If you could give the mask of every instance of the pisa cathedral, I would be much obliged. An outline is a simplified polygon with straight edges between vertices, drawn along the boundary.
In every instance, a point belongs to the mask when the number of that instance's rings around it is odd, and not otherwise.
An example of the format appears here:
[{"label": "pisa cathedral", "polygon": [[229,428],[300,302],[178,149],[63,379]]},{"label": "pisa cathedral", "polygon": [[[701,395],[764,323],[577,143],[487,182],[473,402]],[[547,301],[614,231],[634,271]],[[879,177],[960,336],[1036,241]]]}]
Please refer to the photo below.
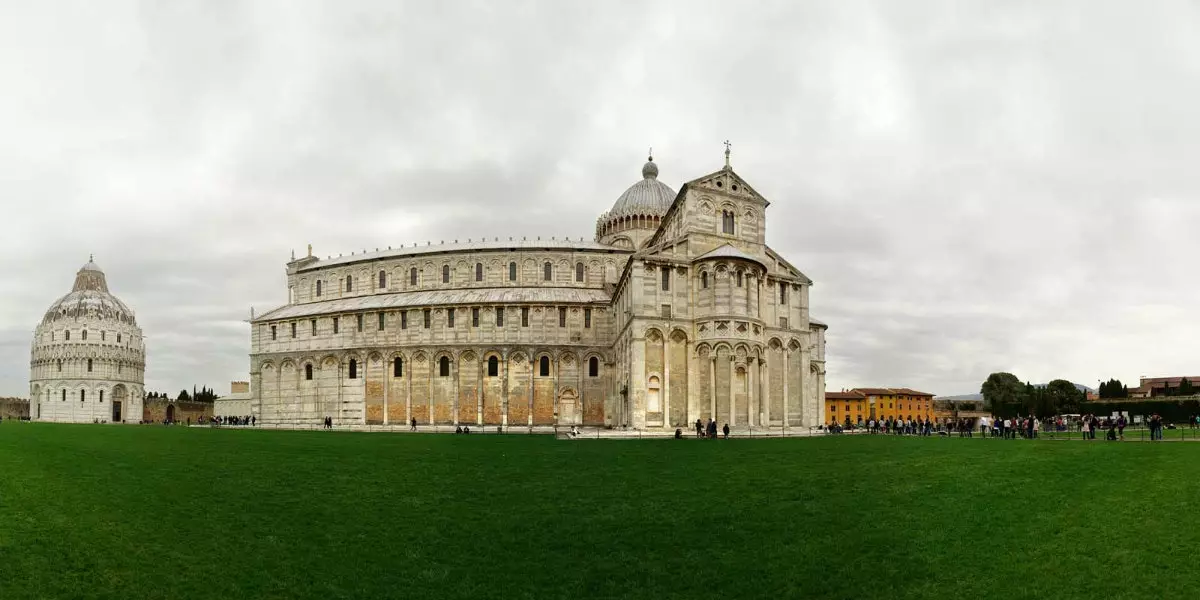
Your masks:
[{"label": "pisa cathedral", "polygon": [[31,350],[30,401],[29,416],[35,420],[63,422],[139,422],[143,417],[143,399],[145,356],[142,333],[131,309],[109,292],[105,274],[90,258],[77,273],[72,291],[52,304],[35,330]]},{"label": "pisa cathedral", "polygon": [[671,429],[711,418],[731,426],[811,427],[823,423],[826,326],[809,316],[810,279],[766,245],[766,200],[729,167],[728,149],[724,168],[685,183],[678,192],[658,180],[658,167],[651,157],[636,180],[597,221],[594,241],[494,239],[397,248],[321,260],[309,254],[286,263],[288,304],[251,318],[251,408],[260,421],[279,424],[316,424],[328,417],[341,424],[456,424],[513,426],[570,425]]}]

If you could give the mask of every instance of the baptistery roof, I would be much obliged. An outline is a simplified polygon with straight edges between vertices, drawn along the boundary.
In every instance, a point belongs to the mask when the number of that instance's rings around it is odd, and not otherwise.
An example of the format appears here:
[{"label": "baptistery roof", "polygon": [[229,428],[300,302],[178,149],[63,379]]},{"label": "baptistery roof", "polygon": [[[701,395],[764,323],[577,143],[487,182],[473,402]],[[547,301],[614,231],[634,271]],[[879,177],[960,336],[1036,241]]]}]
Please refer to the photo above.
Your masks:
[{"label": "baptistery roof", "polygon": [[52,304],[44,315],[43,324],[65,318],[93,317],[98,318],[110,318],[133,325],[136,324],[133,311],[121,301],[109,292],[103,271],[90,259],[77,273],[72,291]]},{"label": "baptistery roof", "polygon": [[651,214],[662,215],[669,209],[677,193],[665,184],[657,180],[658,168],[651,156],[643,167],[642,172],[643,179],[630,186],[618,199],[608,215],[613,216],[629,214]]}]

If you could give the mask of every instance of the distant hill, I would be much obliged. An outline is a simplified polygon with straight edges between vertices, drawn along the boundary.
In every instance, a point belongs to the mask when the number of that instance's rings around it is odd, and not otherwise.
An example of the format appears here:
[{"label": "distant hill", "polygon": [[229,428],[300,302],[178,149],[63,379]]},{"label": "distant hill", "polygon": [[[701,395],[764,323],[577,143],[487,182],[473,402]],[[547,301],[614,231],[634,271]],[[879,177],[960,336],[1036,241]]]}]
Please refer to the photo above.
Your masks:
[{"label": "distant hill", "polygon": [[[981,393],[976,393],[972,394],[964,394],[949,396],[941,396],[934,398],[938,400],[945,400],[955,402],[969,402],[973,401],[978,402],[983,402],[983,397]],[[1093,393],[1097,390],[1081,384],[1075,383],[1074,386],[1079,390]],[[1047,386],[1047,383],[1033,384],[1038,388],[1043,388]]]}]

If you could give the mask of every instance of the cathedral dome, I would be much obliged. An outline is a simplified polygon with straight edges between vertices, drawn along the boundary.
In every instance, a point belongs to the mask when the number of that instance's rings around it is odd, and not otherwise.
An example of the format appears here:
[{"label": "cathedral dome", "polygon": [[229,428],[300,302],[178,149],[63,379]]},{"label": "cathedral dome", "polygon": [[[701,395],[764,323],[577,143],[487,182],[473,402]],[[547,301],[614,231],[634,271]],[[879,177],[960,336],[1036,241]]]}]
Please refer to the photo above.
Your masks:
[{"label": "cathedral dome", "polygon": [[90,259],[77,273],[72,291],[54,302],[45,313],[43,323],[48,323],[65,318],[93,317],[103,319],[111,319],[130,324],[135,324],[134,313],[128,306],[109,292],[104,272]]},{"label": "cathedral dome", "polygon": [[660,216],[664,214],[671,205],[677,193],[668,186],[657,180],[658,168],[651,156],[643,167],[642,172],[643,179],[630,186],[618,199],[607,215],[614,216],[632,214],[652,214]]}]

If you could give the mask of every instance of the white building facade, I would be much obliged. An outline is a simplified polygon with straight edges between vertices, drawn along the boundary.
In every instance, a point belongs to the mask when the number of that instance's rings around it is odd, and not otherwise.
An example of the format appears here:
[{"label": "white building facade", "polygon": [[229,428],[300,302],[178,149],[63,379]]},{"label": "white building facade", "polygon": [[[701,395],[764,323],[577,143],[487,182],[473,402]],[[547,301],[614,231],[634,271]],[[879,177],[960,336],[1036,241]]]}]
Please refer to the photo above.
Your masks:
[{"label": "white building facade", "polygon": [[288,304],[251,320],[251,412],[265,423],[305,424],[331,417],[338,423],[368,424],[577,425],[670,429],[712,419],[732,427],[810,427],[822,424],[825,368],[824,325],[809,317],[809,279],[765,244],[767,201],[729,167],[690,181],[677,192],[658,180],[658,168],[651,158],[641,176],[597,222],[594,241],[495,239],[399,248],[321,260],[310,255],[287,262]]},{"label": "white building facade", "polygon": [[33,420],[82,423],[105,422],[138,422],[142,419],[145,359],[144,340],[132,310],[109,292],[105,275],[90,259],[77,273],[72,291],[52,304],[35,330],[31,353],[30,416]]}]

